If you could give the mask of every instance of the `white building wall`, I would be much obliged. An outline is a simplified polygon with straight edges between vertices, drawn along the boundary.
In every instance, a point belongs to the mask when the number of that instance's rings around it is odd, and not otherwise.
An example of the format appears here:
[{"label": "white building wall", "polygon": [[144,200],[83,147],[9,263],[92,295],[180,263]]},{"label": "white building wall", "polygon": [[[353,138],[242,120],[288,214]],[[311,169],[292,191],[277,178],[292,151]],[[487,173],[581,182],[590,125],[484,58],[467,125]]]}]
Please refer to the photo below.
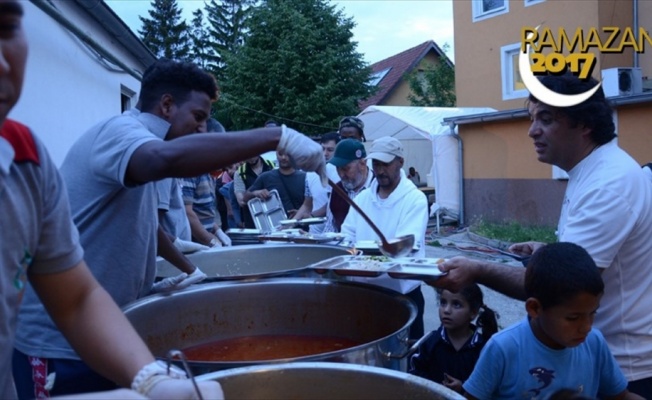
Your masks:
[{"label": "white building wall", "polygon": [[[31,127],[37,136],[43,140],[56,164],[60,166],[71,144],[91,126],[106,118],[119,114],[121,110],[121,88],[125,87],[136,95],[140,88],[140,81],[125,72],[113,72],[101,65],[93,51],[66,29],[31,2],[22,2],[25,11],[24,28],[30,48],[24,85],[20,100],[9,116]],[[142,70],[131,56],[120,46],[112,43],[108,35],[89,18],[78,10],[73,2],[63,0],[54,3],[66,16],[96,41],[100,43],[135,70]]]}]

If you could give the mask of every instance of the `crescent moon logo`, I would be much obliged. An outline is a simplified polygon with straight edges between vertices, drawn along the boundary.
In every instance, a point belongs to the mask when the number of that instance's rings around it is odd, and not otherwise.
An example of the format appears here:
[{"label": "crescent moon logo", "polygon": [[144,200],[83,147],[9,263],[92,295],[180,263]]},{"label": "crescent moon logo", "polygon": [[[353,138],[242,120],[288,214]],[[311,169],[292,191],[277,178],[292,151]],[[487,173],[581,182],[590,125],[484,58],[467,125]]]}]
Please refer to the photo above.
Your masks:
[{"label": "crescent moon logo", "polygon": [[[601,86],[601,81],[591,89],[582,93],[571,95],[560,94],[549,89],[539,81],[532,71],[529,58],[529,45],[526,45],[526,51],[519,54],[519,71],[524,84],[528,90],[534,97],[551,106],[556,107],[568,107],[576,105],[583,102],[592,96]],[[534,34],[529,32],[528,39]]]}]

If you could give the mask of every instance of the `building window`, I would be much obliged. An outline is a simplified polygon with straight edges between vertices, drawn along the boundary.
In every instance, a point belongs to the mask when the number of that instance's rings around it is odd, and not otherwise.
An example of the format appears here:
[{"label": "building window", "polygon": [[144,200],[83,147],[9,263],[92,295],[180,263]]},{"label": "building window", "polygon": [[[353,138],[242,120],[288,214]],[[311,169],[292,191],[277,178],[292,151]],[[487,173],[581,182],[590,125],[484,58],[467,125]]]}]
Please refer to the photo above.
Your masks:
[{"label": "building window", "polygon": [[545,0],[524,0],[524,6],[527,7],[532,5],[541,3],[547,1]]},{"label": "building window", "polygon": [[132,108],[135,106],[135,101],[136,92],[130,89],[123,85],[121,85],[121,111],[123,112]]},{"label": "building window", "polygon": [[489,18],[502,14],[509,12],[509,2],[506,0],[472,0],[472,6],[473,22],[474,22]]},{"label": "building window", "polygon": [[392,68],[388,68],[381,71],[373,73],[372,74],[370,78],[369,83],[371,86],[377,86],[390,70]]},{"label": "building window", "polygon": [[520,43],[516,43],[501,47],[501,64],[502,100],[508,100],[528,97],[528,92],[522,80],[518,67],[518,59],[520,48]]}]

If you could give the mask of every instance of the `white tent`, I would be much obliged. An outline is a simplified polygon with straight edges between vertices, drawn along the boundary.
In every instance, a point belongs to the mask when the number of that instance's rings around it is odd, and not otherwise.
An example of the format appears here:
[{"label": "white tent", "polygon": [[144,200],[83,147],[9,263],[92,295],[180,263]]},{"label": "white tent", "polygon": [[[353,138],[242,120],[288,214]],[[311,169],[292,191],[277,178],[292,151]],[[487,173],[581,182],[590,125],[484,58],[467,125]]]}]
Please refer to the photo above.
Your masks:
[{"label": "white tent", "polygon": [[460,185],[461,179],[460,175],[459,142],[451,132],[449,127],[441,124],[444,118],[491,112],[496,111],[491,108],[450,108],[428,107],[384,106],[370,106],[357,116],[364,122],[364,130],[368,147],[376,139],[386,136],[391,136],[400,140],[403,144],[405,152],[405,163],[404,168],[407,172],[408,167],[415,167],[421,176],[422,182],[428,178],[428,186],[433,186],[435,190],[436,201],[446,214],[457,221],[460,210]]}]

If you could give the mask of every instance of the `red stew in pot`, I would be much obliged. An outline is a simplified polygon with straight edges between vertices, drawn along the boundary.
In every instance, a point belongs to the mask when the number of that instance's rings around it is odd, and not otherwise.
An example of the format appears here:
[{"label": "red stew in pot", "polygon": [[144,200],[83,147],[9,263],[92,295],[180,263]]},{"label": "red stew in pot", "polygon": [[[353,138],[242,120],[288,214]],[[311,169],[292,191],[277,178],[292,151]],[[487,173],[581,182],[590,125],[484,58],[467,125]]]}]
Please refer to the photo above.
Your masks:
[{"label": "red stew in pot", "polygon": [[269,360],[299,357],[337,351],[362,344],[349,339],[325,336],[277,335],[262,335],[258,336],[242,337],[211,342],[187,348],[182,350],[189,361],[211,361],[216,362],[249,361]]}]

